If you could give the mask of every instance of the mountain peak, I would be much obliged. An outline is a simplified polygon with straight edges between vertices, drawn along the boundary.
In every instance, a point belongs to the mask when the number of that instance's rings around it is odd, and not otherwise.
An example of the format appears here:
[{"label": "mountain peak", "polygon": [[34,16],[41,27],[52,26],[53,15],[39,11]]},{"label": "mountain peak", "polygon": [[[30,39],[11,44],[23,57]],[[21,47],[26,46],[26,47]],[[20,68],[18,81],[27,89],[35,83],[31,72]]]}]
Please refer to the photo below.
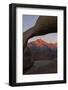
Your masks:
[{"label": "mountain peak", "polygon": [[41,39],[37,39],[37,40],[30,42],[30,44],[33,44],[40,47],[47,46],[50,48],[57,48],[57,43],[49,43]]},{"label": "mountain peak", "polygon": [[34,44],[41,47],[42,46],[46,45],[48,43],[46,42],[45,41],[41,39],[36,39],[38,40],[33,41],[33,45]]}]

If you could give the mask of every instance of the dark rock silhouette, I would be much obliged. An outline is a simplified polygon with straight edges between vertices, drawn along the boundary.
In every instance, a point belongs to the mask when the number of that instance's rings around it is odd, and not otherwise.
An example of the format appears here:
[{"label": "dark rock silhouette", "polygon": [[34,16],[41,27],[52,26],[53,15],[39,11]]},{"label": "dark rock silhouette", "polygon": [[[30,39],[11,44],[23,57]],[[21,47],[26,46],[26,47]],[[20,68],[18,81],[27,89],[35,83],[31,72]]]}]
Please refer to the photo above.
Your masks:
[{"label": "dark rock silhouette", "polygon": [[33,63],[32,54],[29,48],[30,47],[26,47],[23,53],[24,57],[23,58],[23,69],[25,70],[30,67],[31,67]]},{"label": "dark rock silhouette", "polygon": [[30,74],[46,74],[53,73],[57,73],[57,60],[53,59],[55,60],[50,61],[52,60],[47,60],[43,61],[45,60],[40,61],[39,59],[39,61],[35,61],[31,68],[26,70],[25,72],[24,70],[24,73],[25,75]]}]

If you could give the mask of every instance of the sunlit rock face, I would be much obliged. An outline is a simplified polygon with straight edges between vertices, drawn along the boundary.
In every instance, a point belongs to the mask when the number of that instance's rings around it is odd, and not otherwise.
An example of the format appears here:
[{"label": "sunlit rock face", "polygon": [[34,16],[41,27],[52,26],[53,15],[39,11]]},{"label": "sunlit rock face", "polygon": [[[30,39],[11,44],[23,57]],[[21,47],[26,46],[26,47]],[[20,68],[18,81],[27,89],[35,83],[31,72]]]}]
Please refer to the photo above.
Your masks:
[{"label": "sunlit rock face", "polygon": [[23,56],[24,54],[23,59],[23,68],[24,70],[27,69],[32,66],[33,62],[32,55],[30,50],[27,46],[24,51],[24,52]]}]

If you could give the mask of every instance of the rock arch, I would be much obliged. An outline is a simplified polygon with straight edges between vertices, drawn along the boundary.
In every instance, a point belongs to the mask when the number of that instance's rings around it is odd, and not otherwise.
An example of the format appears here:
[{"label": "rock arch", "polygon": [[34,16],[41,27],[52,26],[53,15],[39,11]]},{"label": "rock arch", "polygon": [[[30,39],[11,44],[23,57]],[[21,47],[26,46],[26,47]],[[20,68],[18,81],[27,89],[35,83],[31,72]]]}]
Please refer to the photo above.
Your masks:
[{"label": "rock arch", "polygon": [[[32,61],[31,54],[29,54],[30,52],[29,48],[27,47],[27,43],[29,39],[35,36],[44,35],[48,34],[49,33],[53,33],[57,32],[57,16],[39,16],[38,20],[36,21],[35,25],[28,30],[24,32],[23,33],[23,45],[24,55],[27,53],[30,57],[29,58],[25,58],[29,56],[25,56],[24,61],[23,59],[24,67],[22,68],[26,69],[31,66],[32,63],[33,65],[33,59]],[[28,50],[29,50],[29,51],[28,52]],[[29,59],[30,59],[30,60],[29,61]],[[27,64],[27,62],[28,62],[28,63]]]},{"label": "rock arch", "polygon": [[49,34],[47,33],[53,33],[57,32],[57,16],[39,16],[38,20],[36,21],[35,25],[28,30],[24,32],[23,33],[23,47],[25,48],[27,45],[28,40],[33,37],[36,36]]}]

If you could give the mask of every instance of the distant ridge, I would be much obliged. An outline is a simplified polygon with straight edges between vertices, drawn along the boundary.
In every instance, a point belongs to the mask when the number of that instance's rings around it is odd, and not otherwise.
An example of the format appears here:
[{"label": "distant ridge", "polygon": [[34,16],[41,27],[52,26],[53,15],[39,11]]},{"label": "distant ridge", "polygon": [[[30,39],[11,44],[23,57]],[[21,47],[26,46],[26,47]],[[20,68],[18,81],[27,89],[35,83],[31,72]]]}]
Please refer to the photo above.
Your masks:
[{"label": "distant ridge", "polygon": [[34,45],[39,47],[48,46],[48,48],[57,48],[57,43],[49,43],[41,39],[36,39],[38,40],[33,41],[28,44],[28,46],[30,46]]}]

